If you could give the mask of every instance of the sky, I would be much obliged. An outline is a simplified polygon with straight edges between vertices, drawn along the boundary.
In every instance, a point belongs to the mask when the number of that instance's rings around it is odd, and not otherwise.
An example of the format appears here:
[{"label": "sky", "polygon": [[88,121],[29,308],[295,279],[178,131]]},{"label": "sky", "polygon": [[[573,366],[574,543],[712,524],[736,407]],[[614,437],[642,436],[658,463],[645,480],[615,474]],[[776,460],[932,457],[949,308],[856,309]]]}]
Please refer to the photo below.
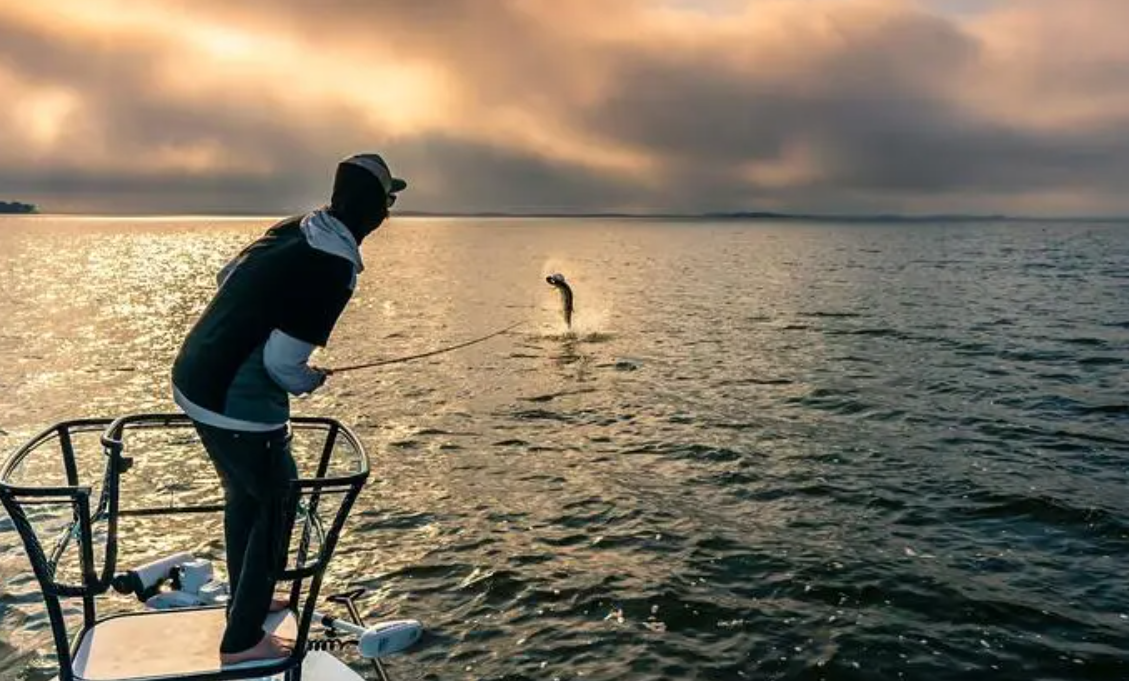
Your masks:
[{"label": "sky", "polygon": [[558,212],[774,210],[817,213],[942,212],[1072,215],[1129,215],[1129,2],[1124,0],[329,0],[0,0],[0,199],[32,201],[46,211],[113,213],[288,213],[326,202],[336,161],[356,151],[379,152],[410,185],[396,206],[413,210]]}]

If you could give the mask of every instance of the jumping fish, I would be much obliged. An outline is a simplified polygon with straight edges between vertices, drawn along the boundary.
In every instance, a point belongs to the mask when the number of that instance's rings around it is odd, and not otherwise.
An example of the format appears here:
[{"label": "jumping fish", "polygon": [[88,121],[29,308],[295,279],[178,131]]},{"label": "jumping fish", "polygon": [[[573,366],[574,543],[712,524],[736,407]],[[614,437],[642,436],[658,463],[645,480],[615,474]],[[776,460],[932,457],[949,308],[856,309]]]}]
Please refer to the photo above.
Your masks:
[{"label": "jumping fish", "polygon": [[546,281],[560,292],[562,303],[562,313],[567,327],[571,330],[571,323],[573,312],[573,293],[563,274],[556,273],[546,277]]}]

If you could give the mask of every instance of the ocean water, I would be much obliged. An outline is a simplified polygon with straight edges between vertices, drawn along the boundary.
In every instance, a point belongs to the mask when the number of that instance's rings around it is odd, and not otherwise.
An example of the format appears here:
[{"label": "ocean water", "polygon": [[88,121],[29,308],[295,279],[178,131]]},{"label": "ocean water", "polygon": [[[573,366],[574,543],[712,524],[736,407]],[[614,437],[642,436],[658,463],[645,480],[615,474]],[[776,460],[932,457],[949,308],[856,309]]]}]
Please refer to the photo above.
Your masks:
[{"label": "ocean water", "polygon": [[[520,321],[523,325],[490,341],[437,357],[334,377],[319,394],[295,402],[295,413],[332,415],[355,427],[373,459],[373,475],[347,527],[326,589],[367,588],[360,609],[369,617],[421,618],[429,632],[417,651],[388,660],[393,679],[1085,679],[1129,676],[1129,225],[1048,223],[869,225],[558,219],[397,219],[363,244],[367,270],[319,364],[334,366],[407,355],[478,336]],[[0,444],[5,452],[56,420],[172,408],[166,375],[181,338],[213,291],[215,272],[271,220],[27,218],[0,218]],[[37,681],[53,675],[50,631],[11,522],[0,518],[0,678]],[[218,518],[140,541],[137,556],[191,548],[218,551]],[[563,272],[576,292],[574,331],[564,329],[556,294],[543,278]],[[168,476],[186,487],[210,484],[169,466]]]}]

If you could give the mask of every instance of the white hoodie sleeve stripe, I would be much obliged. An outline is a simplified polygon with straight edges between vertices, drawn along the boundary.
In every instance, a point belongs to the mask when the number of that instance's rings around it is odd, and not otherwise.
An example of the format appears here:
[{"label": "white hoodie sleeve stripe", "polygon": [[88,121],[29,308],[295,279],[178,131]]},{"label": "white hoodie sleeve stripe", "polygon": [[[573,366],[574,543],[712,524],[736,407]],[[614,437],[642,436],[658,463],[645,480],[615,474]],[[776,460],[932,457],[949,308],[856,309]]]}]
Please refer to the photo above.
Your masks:
[{"label": "white hoodie sleeve stripe", "polygon": [[314,349],[313,345],[293,337],[275,328],[271,334],[264,348],[264,364],[267,372],[276,383],[291,394],[298,395],[309,393],[319,387],[322,381],[322,374],[308,367],[308,360]]},{"label": "white hoodie sleeve stripe", "polygon": [[216,280],[217,286],[222,288],[227,279],[235,269],[242,261],[242,256],[237,256],[228,262],[217,274]]}]

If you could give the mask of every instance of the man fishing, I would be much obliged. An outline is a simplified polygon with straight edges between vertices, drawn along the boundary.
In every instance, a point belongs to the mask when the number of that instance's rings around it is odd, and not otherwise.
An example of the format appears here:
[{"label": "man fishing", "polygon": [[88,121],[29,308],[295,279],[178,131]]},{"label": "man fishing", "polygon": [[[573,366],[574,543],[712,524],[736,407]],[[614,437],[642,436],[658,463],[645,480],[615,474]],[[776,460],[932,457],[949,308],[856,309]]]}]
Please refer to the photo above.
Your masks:
[{"label": "man fishing", "polygon": [[309,394],[323,385],[331,371],[310,366],[308,361],[315,347],[324,347],[352,294],[363,265],[359,249],[362,240],[384,222],[405,182],[393,176],[386,162],[378,154],[359,154],[343,160],[337,167],[330,206],[281,221],[248,246],[218,274],[218,290],[185,339],[172,369],[173,400],[192,419],[226,492],[224,526],[230,594],[227,625],[219,649],[222,664],[289,656],[294,642],[264,633],[262,626],[268,612],[284,609],[288,602],[273,598],[275,582],[272,574],[280,560],[289,483],[298,474],[289,448],[289,395]]}]

